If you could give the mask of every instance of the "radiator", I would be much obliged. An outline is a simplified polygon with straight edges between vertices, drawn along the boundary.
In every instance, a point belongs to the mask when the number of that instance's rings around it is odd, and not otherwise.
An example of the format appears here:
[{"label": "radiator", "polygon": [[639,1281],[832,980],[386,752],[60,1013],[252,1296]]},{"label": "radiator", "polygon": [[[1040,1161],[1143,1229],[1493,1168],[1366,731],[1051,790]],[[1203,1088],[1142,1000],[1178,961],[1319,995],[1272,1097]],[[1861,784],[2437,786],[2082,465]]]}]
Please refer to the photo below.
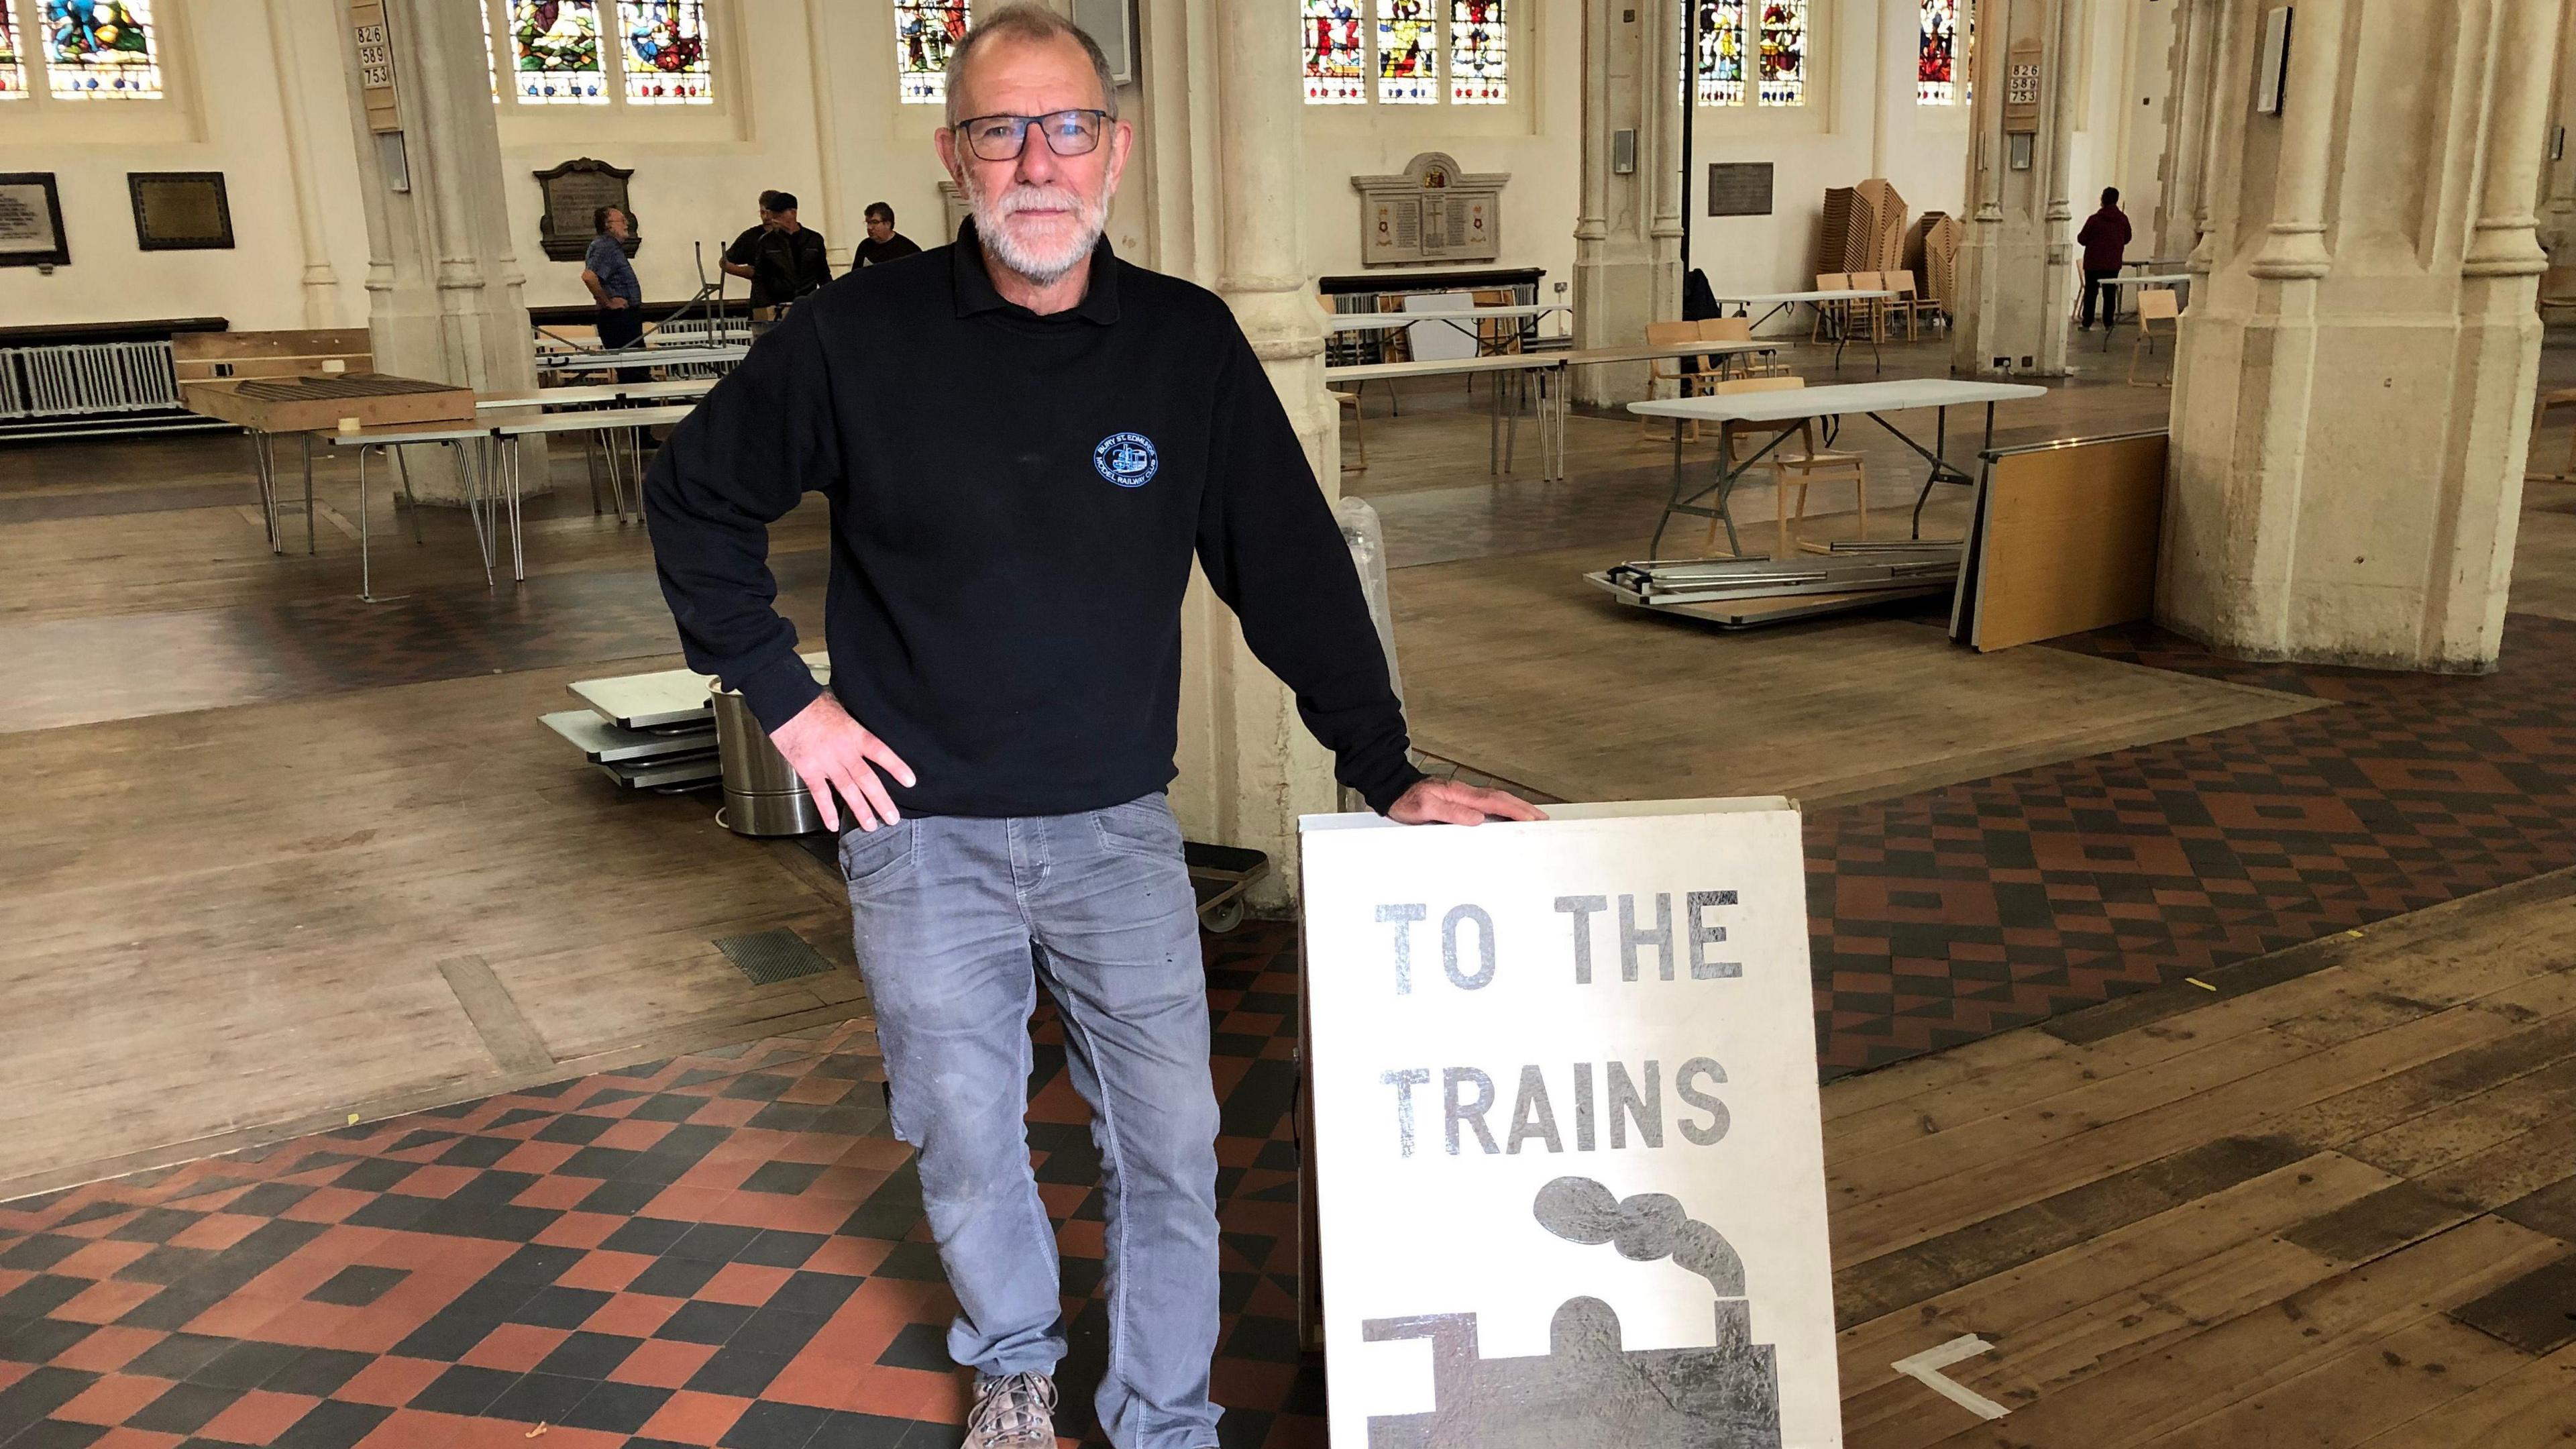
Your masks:
[{"label": "radiator", "polygon": [[182,406],[173,375],[170,344],[165,340],[0,348],[0,421],[67,418],[177,410]]}]

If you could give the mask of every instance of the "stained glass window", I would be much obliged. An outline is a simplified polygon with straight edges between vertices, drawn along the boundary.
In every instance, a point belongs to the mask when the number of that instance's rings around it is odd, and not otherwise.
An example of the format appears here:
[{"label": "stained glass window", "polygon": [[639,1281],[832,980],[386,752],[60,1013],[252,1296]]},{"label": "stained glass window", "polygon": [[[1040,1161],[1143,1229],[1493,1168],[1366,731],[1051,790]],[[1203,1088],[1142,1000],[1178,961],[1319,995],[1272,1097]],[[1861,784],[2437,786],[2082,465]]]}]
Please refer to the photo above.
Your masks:
[{"label": "stained glass window", "polygon": [[1761,61],[1759,104],[1766,106],[1802,106],[1805,98],[1808,0],[1762,0],[1759,37]]},{"label": "stained glass window", "polygon": [[1951,105],[1957,100],[1959,0],[1920,0],[1920,31],[1918,61],[1918,103],[1926,105]]},{"label": "stained glass window", "polygon": [[1454,104],[1504,104],[1508,99],[1508,30],[1505,0],[1451,0],[1449,21],[1451,64],[1450,100]]},{"label": "stained glass window", "polygon": [[1698,7],[1697,32],[1696,97],[1701,105],[1735,105],[1743,103],[1745,92],[1744,36],[1746,21],[1745,0],[1694,0]]},{"label": "stained glass window", "polygon": [[1302,44],[1306,101],[1315,104],[1361,104],[1366,100],[1366,72],[1362,17],[1352,0],[1302,0]]},{"label": "stained glass window", "polygon": [[603,68],[597,0],[512,0],[510,10],[514,57],[514,81],[521,102],[537,104],[605,104],[609,101]]},{"label": "stained glass window", "polygon": [[970,26],[969,0],[898,0],[894,7],[900,96],[904,103],[945,104],[946,72],[951,52]]},{"label": "stained glass window", "polygon": [[21,99],[25,94],[25,73],[17,39],[15,17],[6,0],[0,0],[0,100]]},{"label": "stained glass window", "polygon": [[43,54],[52,95],[59,99],[158,99],[162,93],[150,0],[46,0],[41,9]]},{"label": "stained glass window", "polygon": [[622,41],[623,92],[628,103],[663,105],[712,103],[704,0],[618,0],[618,15]]},{"label": "stained glass window", "polygon": [[1437,102],[1439,62],[1434,0],[1377,0],[1378,99],[1381,103],[1430,104]]}]

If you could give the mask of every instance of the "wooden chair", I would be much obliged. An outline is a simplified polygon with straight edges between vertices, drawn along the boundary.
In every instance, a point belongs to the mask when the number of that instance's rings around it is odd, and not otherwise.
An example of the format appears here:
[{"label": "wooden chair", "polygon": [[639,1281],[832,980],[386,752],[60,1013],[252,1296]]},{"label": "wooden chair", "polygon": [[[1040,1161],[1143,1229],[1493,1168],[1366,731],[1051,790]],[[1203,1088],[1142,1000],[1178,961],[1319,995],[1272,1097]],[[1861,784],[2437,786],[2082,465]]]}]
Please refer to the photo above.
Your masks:
[{"label": "wooden chair", "polygon": [[1906,323],[1909,341],[1919,340],[1921,319],[1928,313],[1937,317],[1938,309],[1919,294],[1915,276],[1910,272],[1886,273],[1886,286],[1897,294],[1889,305],[1891,313],[1902,317]]},{"label": "wooden chair", "polygon": [[[2138,368],[2143,353],[2149,349],[2157,336],[2178,341],[2179,293],[2170,287],[2141,289],[2137,298],[2137,329],[2127,381],[2133,386],[2139,385]],[[2170,363],[2164,377],[2149,385],[2171,387],[2173,369]],[[2155,324],[2160,321],[2165,324],[2160,333]]]},{"label": "wooden chair", "polygon": [[[2548,424],[2550,411],[2554,408],[2576,405],[2576,388],[2561,388],[2542,392],[2538,398],[2533,430],[2534,435]],[[2526,472],[2525,481],[2560,483],[2576,483],[2576,445],[2572,445],[2569,459],[2563,471],[2558,473]],[[2576,299],[2571,299],[2571,305],[2576,305]]]},{"label": "wooden chair", "polygon": [[2543,274],[2537,287],[2536,304],[2544,322],[2552,320],[2550,313],[2576,307],[2576,267],[2550,267]]},{"label": "wooden chair", "polygon": [[1358,452],[1357,463],[1344,462],[1341,466],[1343,472],[1364,471],[1368,468],[1361,401],[1358,393],[1327,389],[1330,395],[1350,419],[1352,435]]},{"label": "wooden chair", "polygon": [[[1401,338],[1401,331],[1377,332],[1335,332],[1328,330],[1325,335],[1325,356],[1328,367],[1364,361],[1371,343],[1368,339]],[[1364,431],[1361,425],[1361,404],[1366,382],[1350,383],[1350,391],[1344,392],[1328,387],[1328,391],[1352,417],[1354,437],[1359,446],[1360,461],[1355,469],[1345,464],[1344,471],[1366,470]],[[1315,300],[1319,309],[1327,319],[1338,314],[1329,297],[1317,293]],[[1385,385],[1393,408],[1396,390],[1390,380]]]},{"label": "wooden chair", "polygon": [[[1708,371],[1709,359],[1705,357],[1690,358],[1699,370],[1683,371],[1681,358],[1657,358],[1650,362],[1649,396],[1654,396],[1658,382],[1676,383],[1679,397],[1701,395],[1714,379]],[[1646,331],[1646,345],[1657,348],[1681,346],[1701,340],[1700,322],[1649,322]],[[1675,419],[1675,426],[1686,430],[1682,435],[1695,443],[1700,437],[1698,425]],[[1650,440],[1655,437],[1656,417],[1641,417],[1641,433]]]},{"label": "wooden chair", "polygon": [[[1755,376],[1780,374],[1787,370],[1774,349],[1759,353],[1720,354],[1713,359],[1719,366],[1720,374]],[[1753,341],[1750,319],[1742,317],[1704,319],[1696,323],[1701,341],[1723,344],[1739,344]]]},{"label": "wooden chair", "polygon": [[[1855,299],[1849,306],[1858,313],[1861,324],[1866,326],[1866,338],[1874,343],[1885,340],[1884,328],[1888,307],[1888,299]],[[1885,290],[1884,274],[1877,272],[1850,273],[1850,287],[1856,291],[1870,291]]]},{"label": "wooden chair", "polygon": [[[1829,310],[1844,325],[1848,325],[1848,303],[1826,299],[1818,302],[1814,309],[1815,314],[1810,340],[1811,344],[1821,340],[1827,323]],[[1846,273],[1817,275],[1815,290],[1825,292],[1842,292],[1852,290],[1852,278]]]},{"label": "wooden chair", "polygon": [[[1750,442],[1755,452],[1779,435],[1795,431],[1799,435],[1796,453],[1784,442],[1763,459],[1775,476],[1778,541],[1775,557],[1788,558],[1800,547],[1793,542],[1793,522],[1804,520],[1809,488],[1816,483],[1848,479],[1856,485],[1860,537],[1867,537],[1867,479],[1865,462],[1858,454],[1822,449],[1815,444],[1812,418],[1771,423],[1730,421],[1721,425],[1721,451],[1729,469],[1737,466],[1749,455],[1743,447]],[[1711,389],[1714,396],[1804,389],[1804,379],[1796,376],[1766,376],[1720,382]],[[1721,520],[1712,519],[1703,552],[1714,550]],[[1788,489],[1793,486],[1799,490],[1794,519],[1789,504]]]}]

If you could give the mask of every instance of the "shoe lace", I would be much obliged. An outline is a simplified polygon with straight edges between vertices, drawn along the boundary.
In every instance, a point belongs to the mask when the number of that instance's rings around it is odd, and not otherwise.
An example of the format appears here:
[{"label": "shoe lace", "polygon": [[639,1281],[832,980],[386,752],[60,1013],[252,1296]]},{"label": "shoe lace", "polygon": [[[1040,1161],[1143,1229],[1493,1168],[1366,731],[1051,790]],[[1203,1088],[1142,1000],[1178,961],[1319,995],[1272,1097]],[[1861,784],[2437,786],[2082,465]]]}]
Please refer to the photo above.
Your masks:
[{"label": "shoe lace", "polygon": [[1052,1437],[1052,1415],[1057,1393],[1049,1377],[1032,1373],[1018,1373],[984,1380],[980,1388],[971,1427],[1005,1443],[1016,1437],[1047,1443]]}]

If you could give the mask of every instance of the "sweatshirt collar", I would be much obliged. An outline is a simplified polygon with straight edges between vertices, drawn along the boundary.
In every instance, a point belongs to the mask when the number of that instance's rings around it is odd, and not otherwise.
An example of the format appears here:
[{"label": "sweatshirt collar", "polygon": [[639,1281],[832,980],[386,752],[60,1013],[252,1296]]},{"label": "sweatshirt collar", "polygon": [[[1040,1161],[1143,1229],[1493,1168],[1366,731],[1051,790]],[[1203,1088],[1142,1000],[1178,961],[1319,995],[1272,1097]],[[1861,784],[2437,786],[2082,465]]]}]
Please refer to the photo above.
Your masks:
[{"label": "sweatshirt collar", "polygon": [[[997,311],[1042,321],[1048,320],[1002,297],[993,285],[973,220],[961,221],[951,259],[957,314],[960,318]],[[1085,296],[1079,304],[1063,316],[1076,317],[1105,327],[1120,320],[1116,284],[1117,260],[1105,235],[1095,245],[1090,257]]]}]

